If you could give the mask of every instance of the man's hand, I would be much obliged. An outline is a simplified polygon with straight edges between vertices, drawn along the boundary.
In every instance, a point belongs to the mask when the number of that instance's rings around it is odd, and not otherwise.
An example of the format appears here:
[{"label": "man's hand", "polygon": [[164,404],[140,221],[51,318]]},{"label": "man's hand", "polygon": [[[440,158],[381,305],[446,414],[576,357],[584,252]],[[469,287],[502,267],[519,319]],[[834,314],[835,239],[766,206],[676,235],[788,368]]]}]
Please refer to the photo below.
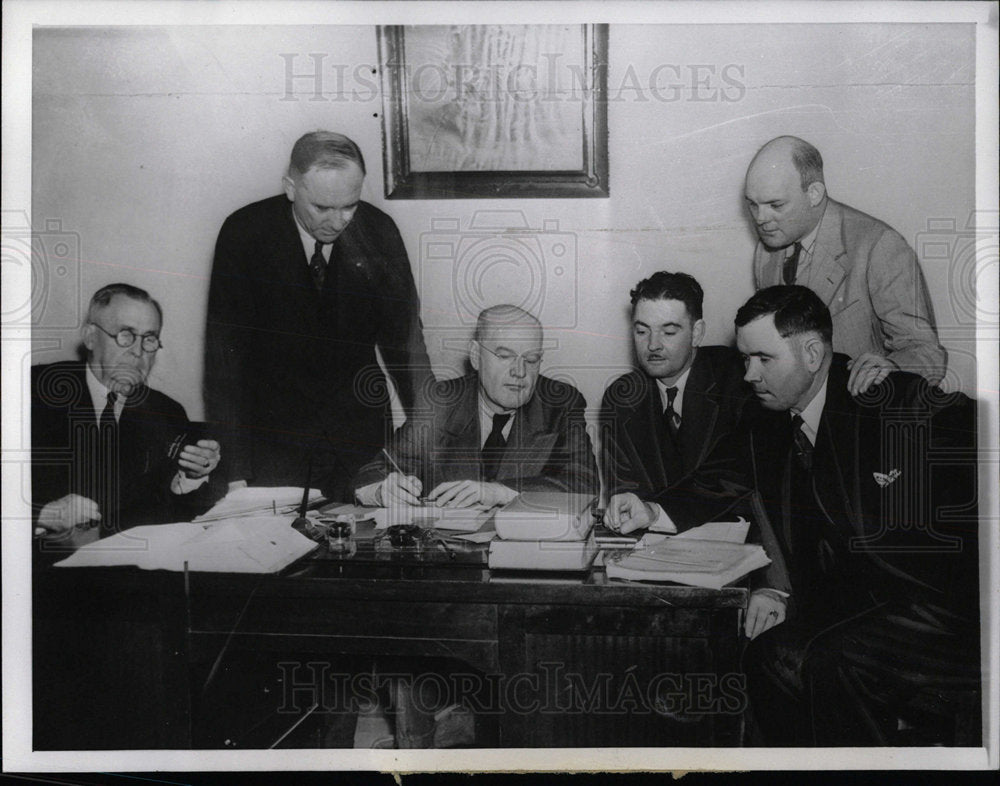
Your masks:
[{"label": "man's hand", "polygon": [[647,528],[656,521],[657,517],[652,505],[641,500],[633,493],[614,494],[610,499],[605,512],[604,521],[605,526],[614,531],[626,534],[639,529]]},{"label": "man's hand", "polygon": [[746,636],[752,640],[762,633],[786,620],[787,599],[773,589],[757,589],[751,594],[745,619],[744,631]]},{"label": "man's hand", "polygon": [[847,367],[850,371],[848,383],[848,390],[852,396],[856,396],[882,381],[890,372],[900,369],[893,361],[883,356],[873,353],[865,353],[847,362]]},{"label": "man's hand", "polygon": [[49,538],[58,538],[66,536],[76,527],[101,520],[101,514],[97,503],[90,499],[77,494],[70,494],[44,505],[42,509],[36,524],[34,535]]},{"label": "man's hand", "polygon": [[217,466],[221,457],[220,444],[213,440],[200,440],[194,445],[185,445],[178,456],[178,466],[187,478],[196,479],[209,475]]},{"label": "man's hand", "polygon": [[465,480],[441,483],[428,494],[428,500],[438,507],[471,507],[477,505],[481,505],[488,508],[509,502],[517,496],[517,492],[499,483]]},{"label": "man's hand", "polygon": [[382,506],[389,507],[401,505],[420,506],[421,502],[419,497],[422,489],[422,483],[418,477],[410,475],[404,475],[398,472],[391,472],[382,482],[379,488],[378,495]]}]

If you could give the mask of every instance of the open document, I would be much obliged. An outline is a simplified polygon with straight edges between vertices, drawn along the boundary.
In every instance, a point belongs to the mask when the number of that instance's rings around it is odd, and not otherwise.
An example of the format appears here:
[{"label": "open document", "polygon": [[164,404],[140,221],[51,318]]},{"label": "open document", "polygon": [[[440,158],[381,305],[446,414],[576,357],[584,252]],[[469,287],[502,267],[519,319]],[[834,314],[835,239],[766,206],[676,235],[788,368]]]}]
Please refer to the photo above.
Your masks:
[{"label": "open document", "polygon": [[316,543],[292,528],[288,516],[251,516],[208,523],[187,522],[136,527],[84,546],[55,565],[59,567],[86,567],[135,566],[143,569],[183,571],[186,563],[190,571],[236,573],[270,573],[277,572],[316,547]]}]

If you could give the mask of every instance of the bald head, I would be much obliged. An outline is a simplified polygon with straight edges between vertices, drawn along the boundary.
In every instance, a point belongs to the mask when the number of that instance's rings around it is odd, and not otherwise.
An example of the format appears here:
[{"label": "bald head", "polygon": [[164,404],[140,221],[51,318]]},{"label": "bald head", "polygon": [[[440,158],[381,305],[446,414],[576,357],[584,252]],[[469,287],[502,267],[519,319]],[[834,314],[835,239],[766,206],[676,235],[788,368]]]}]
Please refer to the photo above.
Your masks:
[{"label": "bald head", "polygon": [[543,351],[542,344],[542,327],[535,317],[522,309],[511,305],[499,305],[484,310],[479,316],[470,347],[470,363],[478,374],[481,401],[494,413],[511,412],[526,404],[532,397],[538,378]]},{"label": "bald head", "polygon": [[789,135],[772,139],[760,149],[751,162],[746,175],[745,198],[758,235],[766,247],[773,249],[785,248],[809,234],[822,218],[826,200],[822,158],[818,150],[803,140]]}]

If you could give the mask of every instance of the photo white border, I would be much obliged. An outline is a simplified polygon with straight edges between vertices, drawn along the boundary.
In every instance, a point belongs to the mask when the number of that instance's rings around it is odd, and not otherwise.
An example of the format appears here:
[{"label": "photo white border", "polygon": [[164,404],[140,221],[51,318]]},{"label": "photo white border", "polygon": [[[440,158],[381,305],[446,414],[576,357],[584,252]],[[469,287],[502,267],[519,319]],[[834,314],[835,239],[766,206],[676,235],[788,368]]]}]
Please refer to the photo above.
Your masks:
[{"label": "photo white border", "polygon": [[[997,210],[997,90],[998,56],[997,4],[981,2],[783,2],[649,3],[585,2],[397,3],[248,1],[244,2],[68,2],[64,0],[5,0],[3,7],[3,209],[31,211],[31,40],[33,26],[383,24],[509,22],[515,6],[518,20],[528,23],[572,22],[725,24],[742,23],[904,23],[964,22],[976,24],[976,209]],[[30,528],[17,525],[31,516],[11,473],[3,472],[3,770],[8,771],[290,770],[508,771],[513,760],[519,771],[826,769],[976,769],[997,767],[998,729],[998,537],[996,527],[988,528],[982,543],[984,599],[983,641],[988,665],[984,690],[989,697],[985,749],[557,749],[430,751],[307,750],[303,751],[132,751],[38,752],[30,751]],[[6,450],[27,419],[21,404],[28,399],[26,368],[10,368],[11,348],[30,339],[26,328],[3,327],[2,426],[5,462],[25,459]],[[980,433],[996,457],[998,426],[997,324],[979,324],[977,388],[982,399]],[[999,313],[997,260],[979,260],[979,313],[989,319]],[[992,490],[982,501],[981,520],[998,522],[997,465],[995,460],[981,465],[981,487]],[[25,302],[23,294],[3,289],[3,305]]]}]

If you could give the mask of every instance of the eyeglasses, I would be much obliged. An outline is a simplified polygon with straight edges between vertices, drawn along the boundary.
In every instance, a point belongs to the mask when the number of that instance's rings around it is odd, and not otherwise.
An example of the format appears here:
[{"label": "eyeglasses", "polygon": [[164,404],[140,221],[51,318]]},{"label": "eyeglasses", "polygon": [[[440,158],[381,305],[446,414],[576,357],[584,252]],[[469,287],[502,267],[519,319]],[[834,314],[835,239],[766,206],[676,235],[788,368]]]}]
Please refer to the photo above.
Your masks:
[{"label": "eyeglasses", "polygon": [[522,359],[526,366],[534,368],[539,365],[543,357],[543,352],[531,352],[520,355],[505,349],[495,351],[485,346],[482,342],[476,341],[480,346],[495,357],[502,363],[509,366],[515,363],[518,358]]},{"label": "eyeglasses", "polygon": [[[116,333],[112,333],[104,328],[96,322],[92,322],[91,324],[97,327],[108,336],[114,339],[117,345],[122,348],[127,348],[132,347],[140,336],[136,332],[129,328],[123,328]],[[152,333],[141,335],[141,347],[144,352],[151,354],[159,350],[163,345],[158,336]]]}]

